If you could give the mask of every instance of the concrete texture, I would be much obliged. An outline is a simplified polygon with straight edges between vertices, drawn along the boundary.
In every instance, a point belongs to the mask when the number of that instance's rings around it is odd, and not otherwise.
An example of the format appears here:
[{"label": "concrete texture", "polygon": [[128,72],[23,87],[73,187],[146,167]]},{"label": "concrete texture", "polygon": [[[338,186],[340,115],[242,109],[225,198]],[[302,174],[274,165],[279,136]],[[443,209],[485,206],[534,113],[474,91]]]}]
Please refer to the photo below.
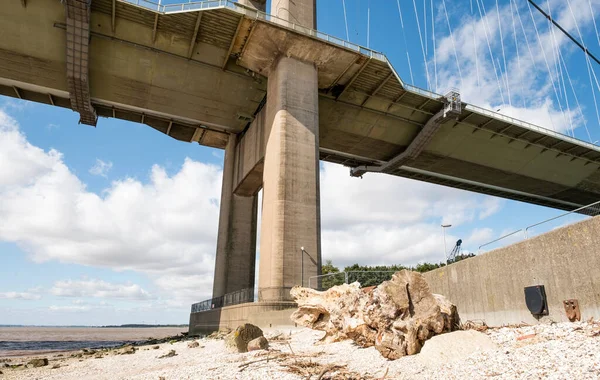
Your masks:
[{"label": "concrete texture", "polygon": [[271,14],[279,18],[307,28],[316,29],[316,0],[272,0],[271,5]]},{"label": "concrete texture", "polygon": [[529,323],[536,323],[537,319],[531,315],[525,304],[524,287],[535,285],[544,285],[549,307],[549,315],[543,318],[558,321],[568,321],[563,304],[563,300],[578,299],[581,310],[582,321],[591,317],[600,318],[600,277],[597,272],[600,267],[600,216],[558,229],[507,247],[495,250],[424,274],[433,292],[444,295],[456,305],[462,321],[473,320],[482,320],[491,326],[524,322]]},{"label": "concrete texture", "polygon": [[263,207],[261,233],[259,280],[259,301],[289,300],[289,290],[294,286],[302,283],[302,246],[318,265],[314,265],[308,257],[304,257],[304,280],[319,274],[321,257],[320,246],[320,224],[318,110],[317,75],[313,65],[282,56],[269,78],[267,106],[267,124],[271,126],[265,154],[263,185]]},{"label": "concrete texture", "polygon": [[225,153],[219,222],[219,227],[217,239],[217,249],[215,263],[215,272],[213,288],[213,298],[239,290],[253,288],[255,283],[256,238],[257,234],[257,196],[244,197],[233,194],[234,165],[236,160],[237,135],[231,135],[229,139]]},{"label": "concrete texture", "polygon": [[290,315],[296,309],[296,304],[292,302],[255,302],[223,307],[223,308],[197,313],[190,314],[189,333],[193,335],[206,334],[224,328],[234,329],[245,323],[250,323],[262,328],[293,326],[295,325],[290,319]]}]

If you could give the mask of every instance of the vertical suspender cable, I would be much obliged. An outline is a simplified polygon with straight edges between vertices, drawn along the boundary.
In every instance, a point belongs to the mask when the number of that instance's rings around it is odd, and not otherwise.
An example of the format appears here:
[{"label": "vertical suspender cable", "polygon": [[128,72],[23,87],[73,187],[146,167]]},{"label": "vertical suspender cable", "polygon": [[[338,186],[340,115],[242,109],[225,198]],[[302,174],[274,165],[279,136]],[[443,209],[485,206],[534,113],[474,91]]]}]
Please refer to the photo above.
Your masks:
[{"label": "vertical suspender cable", "polygon": [[397,0],[398,11],[401,24],[403,38],[404,40],[404,44],[406,51],[408,65],[411,79],[411,84],[415,84],[413,75],[412,70],[411,63],[408,46],[407,44],[405,31],[404,28],[403,19],[399,0]]},{"label": "vertical suspender cable", "polygon": [[508,98],[509,105],[512,106],[512,102],[511,98],[510,87],[508,78],[508,74],[504,44],[503,36],[502,23],[500,19],[500,12],[499,7],[498,0],[496,0],[496,5],[497,17],[499,28],[500,38],[503,58],[504,66],[504,74],[505,82],[507,90]]},{"label": "vertical suspender cable", "polygon": [[367,3],[368,8],[367,17],[367,46],[369,49],[370,45],[370,0],[368,0],[368,5]]},{"label": "vertical suspender cable", "polygon": [[[592,92],[596,113],[599,126],[600,126],[600,114],[594,88],[592,81],[592,77],[591,73],[593,72],[591,65],[590,59],[588,54],[586,54],[586,59],[588,74],[590,80],[590,84],[592,88]],[[583,41],[582,35],[579,28],[577,21],[571,6],[570,0],[566,0],[568,5],[572,16],[575,23],[576,29],[578,33],[581,40]],[[599,82],[596,81],[597,87]],[[594,75],[595,77],[595,72]]]},{"label": "vertical suspender cable", "polygon": [[475,0],[479,11],[480,18],[483,22],[484,26],[484,32],[491,60],[493,66],[498,88],[500,93],[501,99],[503,104],[505,104],[505,101],[497,70],[496,69],[496,65],[494,61],[494,57],[491,49],[490,38],[489,40],[488,29],[491,35],[491,31],[487,23],[486,16],[484,18],[485,12],[485,8],[483,8],[483,15],[481,6],[483,6],[483,0],[480,7],[479,0]]},{"label": "vertical suspender cable", "polygon": [[[560,47],[557,41],[552,24],[548,21],[548,27],[550,31],[553,41],[554,46],[553,51],[555,59],[555,66],[557,73],[558,89],[561,96],[565,95],[564,99],[566,103],[566,107],[568,115],[568,121],[564,111],[563,116],[570,126],[572,135],[574,136],[574,129],[570,112],[566,90],[564,87],[564,77],[562,74],[562,68],[559,61],[558,54],[560,54]],[[548,6],[549,14],[551,15],[550,3],[548,1]]]},{"label": "vertical suspender cable", "polygon": [[444,11],[449,30],[450,32],[451,40],[453,47],[456,62],[461,82],[461,85],[464,89],[464,84],[461,70],[458,58],[457,51],[452,29],[450,24],[449,17],[447,11],[446,4],[445,0],[442,0],[443,8],[444,6]]},{"label": "vertical suspender cable", "polygon": [[434,92],[436,92],[437,94],[438,88],[438,79],[437,64],[436,47],[435,26],[434,8],[433,4],[433,0],[430,0],[431,12],[432,39],[433,53],[434,69],[435,81]]},{"label": "vertical suspender cable", "polygon": [[590,8],[590,13],[591,13],[594,25],[594,30],[595,28],[596,36],[600,47],[600,35],[598,31],[598,30],[594,13],[593,8],[592,10],[591,0],[588,0],[589,10]]},{"label": "vertical suspender cable", "polygon": [[342,0],[343,9],[345,25],[346,35],[346,37],[348,41],[350,40],[349,37],[348,25],[346,9],[345,2],[345,0]]},{"label": "vertical suspender cable", "polygon": [[565,62],[563,57],[562,54],[559,54],[559,58],[561,61],[567,75],[568,80],[575,99],[580,116],[582,120],[588,136],[590,142],[592,142],[592,139],[590,134],[589,131],[586,120],[584,116],[577,96],[577,92],[576,92]]},{"label": "vertical suspender cable", "polygon": [[535,30],[540,48],[541,49],[545,64],[549,74],[553,89],[555,93],[558,104],[561,112],[563,112],[562,108],[554,80],[548,61],[546,53],[540,38],[539,32],[532,12],[529,3],[528,4],[529,11],[531,18],[532,22]]},{"label": "vertical suspender cable", "polygon": [[520,59],[520,55],[517,36],[516,26],[513,8],[513,4],[511,0],[510,3],[512,22],[513,32],[515,47],[517,58],[518,72],[519,70],[518,76],[518,80],[520,84],[521,99],[523,103],[523,107],[526,107],[525,100],[524,90],[523,85],[523,77],[521,63]]},{"label": "vertical suspender cable", "polygon": [[419,34],[421,46],[422,53],[425,67],[427,83],[428,89],[431,89],[431,84],[429,72],[426,57],[421,29],[419,19],[417,8],[415,0],[413,0],[413,5]]},{"label": "vertical suspender cable", "polygon": [[423,0],[423,20],[424,24],[425,40],[425,51],[426,57],[428,54],[428,43],[427,24],[427,13],[426,8],[427,0]]}]

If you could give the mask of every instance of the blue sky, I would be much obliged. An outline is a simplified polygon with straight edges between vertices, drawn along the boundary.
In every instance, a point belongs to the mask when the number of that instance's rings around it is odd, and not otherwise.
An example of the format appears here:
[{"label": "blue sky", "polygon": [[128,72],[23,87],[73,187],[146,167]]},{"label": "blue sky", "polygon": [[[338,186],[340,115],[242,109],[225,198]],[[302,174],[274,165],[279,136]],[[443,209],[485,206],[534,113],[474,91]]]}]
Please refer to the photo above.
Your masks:
[{"label": "blue sky", "polygon": [[[56,324],[187,323],[189,304],[211,296],[223,151],[176,141],[144,125],[111,119],[100,119],[97,129],[77,124],[78,115],[72,111],[0,97],[0,324]],[[431,24],[431,3],[426,0],[427,34],[423,17],[423,0],[345,0],[350,41],[367,45],[367,16],[370,12],[369,46],[386,54],[404,81],[418,86],[435,90],[435,72],[438,76],[437,92],[453,86],[460,88],[464,100],[587,140],[600,140],[600,131],[594,95],[600,100],[600,90],[594,88],[582,53],[563,37],[548,30],[547,22],[533,10],[539,33],[535,32],[527,6],[519,1],[524,33],[516,18],[517,44],[513,38],[511,1],[469,1],[448,0],[434,3],[435,36]],[[351,264],[415,264],[421,261],[442,261],[444,256],[441,223],[454,224],[447,232],[448,250],[459,237],[469,251],[506,233],[556,215],[559,211],[383,175],[368,174],[362,180],[349,177],[347,168],[329,164],[321,164],[323,256],[340,266]],[[600,0],[569,0],[586,45],[600,55],[600,48],[592,14],[600,21]],[[318,30],[346,38],[342,0],[318,0]],[[578,34],[567,2],[551,1],[549,7],[567,29]],[[573,216],[535,230],[536,234],[579,218]],[[565,70],[560,74],[561,55],[581,107],[580,113]],[[488,16],[481,19],[476,6],[484,4]],[[497,20],[502,20],[504,55]],[[418,34],[416,4],[422,38]],[[438,54],[433,57],[433,36]],[[405,29],[400,25],[399,4]]]}]

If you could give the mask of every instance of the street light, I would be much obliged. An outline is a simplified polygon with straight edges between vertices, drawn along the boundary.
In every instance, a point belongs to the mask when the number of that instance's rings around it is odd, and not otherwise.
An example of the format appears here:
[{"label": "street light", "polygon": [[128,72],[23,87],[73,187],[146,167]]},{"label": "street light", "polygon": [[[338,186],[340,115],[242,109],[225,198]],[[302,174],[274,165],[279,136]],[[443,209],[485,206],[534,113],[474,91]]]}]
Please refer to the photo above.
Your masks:
[{"label": "street light", "polygon": [[442,224],[441,226],[443,231],[444,241],[444,254],[446,259],[447,265],[448,263],[447,249],[446,242],[445,233],[445,229],[450,227],[453,225],[449,224]]}]

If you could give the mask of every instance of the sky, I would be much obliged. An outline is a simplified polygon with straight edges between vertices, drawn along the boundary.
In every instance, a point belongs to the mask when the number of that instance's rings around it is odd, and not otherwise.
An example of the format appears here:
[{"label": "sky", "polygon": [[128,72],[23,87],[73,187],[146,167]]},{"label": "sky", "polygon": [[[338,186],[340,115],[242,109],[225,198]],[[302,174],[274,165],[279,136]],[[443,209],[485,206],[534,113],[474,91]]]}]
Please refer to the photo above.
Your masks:
[{"label": "sky", "polygon": [[[190,304],[211,297],[221,181],[223,151],[177,141],[146,126],[114,119],[100,119],[96,128],[78,124],[78,115],[72,111],[0,96],[0,324],[71,325],[96,325],[138,323],[188,323]],[[591,142],[600,139],[598,108],[600,93],[593,75],[600,75],[600,68],[593,63],[589,71],[584,54],[533,9],[531,15],[525,1],[512,1],[419,0],[318,0],[318,30],[384,52],[404,81],[442,94],[453,86],[460,90],[463,100]],[[466,251],[478,252],[479,246],[511,232],[562,213],[555,210],[381,174],[366,174],[363,179],[349,177],[349,168],[321,162],[322,256],[336,265],[413,264],[445,261],[445,252],[460,238]],[[600,40],[594,18],[600,21],[600,0],[553,0],[543,5],[565,28],[583,40],[591,51],[600,54]],[[534,229],[534,235],[582,218],[570,216]],[[501,243],[517,242],[523,234],[515,234]],[[446,249],[441,224],[453,224],[446,231]]]}]

